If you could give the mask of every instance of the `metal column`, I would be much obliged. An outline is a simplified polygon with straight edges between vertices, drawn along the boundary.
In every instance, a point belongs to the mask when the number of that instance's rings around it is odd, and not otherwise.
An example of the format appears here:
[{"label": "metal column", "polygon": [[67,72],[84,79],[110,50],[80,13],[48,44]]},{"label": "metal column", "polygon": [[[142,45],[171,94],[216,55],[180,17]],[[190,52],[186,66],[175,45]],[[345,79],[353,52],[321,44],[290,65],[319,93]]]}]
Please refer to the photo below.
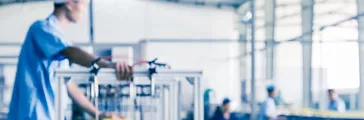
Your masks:
[{"label": "metal column", "polygon": [[203,102],[201,88],[201,82],[200,77],[194,77],[194,82],[193,86],[194,92],[194,120],[204,120]]},{"label": "metal column", "polygon": [[311,65],[312,61],[312,38],[313,26],[314,0],[301,0],[302,8],[302,32],[303,34],[301,38],[302,50],[303,55],[302,62],[302,67],[303,75],[302,73],[303,79],[303,107],[306,108],[310,108],[312,105],[312,89],[311,91],[312,85],[312,69]]},{"label": "metal column", "polygon": [[[246,19],[247,19],[246,17],[247,11],[242,7],[244,7],[243,5],[238,8],[243,10],[237,10],[239,17],[239,42],[239,46],[238,52],[240,57],[238,58],[239,64],[239,79],[241,82],[241,98],[242,98],[246,97],[247,93],[247,66],[246,61],[247,63],[247,57],[244,56],[247,54],[247,33],[248,25]],[[248,107],[245,100],[242,99],[241,104],[241,108],[246,108],[244,109],[245,111]]]},{"label": "metal column", "polygon": [[[359,101],[364,101],[364,16],[358,16],[358,36],[359,54],[359,59],[360,79],[359,96]],[[357,0],[357,11],[359,15],[363,13],[364,13],[364,1],[362,0]],[[358,102],[359,104],[359,110],[364,110],[364,102]]]},{"label": "metal column", "polygon": [[5,83],[5,79],[4,74],[5,76],[4,71],[4,65],[0,64],[0,111],[5,104],[4,103],[4,102],[5,86],[6,88]]},{"label": "metal column", "polygon": [[[242,92],[241,93],[240,97],[242,98],[241,101],[241,105],[240,107],[244,109],[242,110],[247,110],[248,106],[247,101],[244,101],[244,99],[242,99],[247,97],[247,88],[248,90],[246,83],[247,85],[247,79],[248,81],[247,74],[247,67],[246,60],[247,62],[247,57],[239,57],[239,78],[241,85],[241,89],[238,89]],[[243,31],[245,31],[245,35],[244,33],[240,33],[239,40],[239,52],[238,50],[239,55],[246,55],[247,51],[247,47],[246,32],[246,26],[245,28]],[[245,26],[247,25],[243,25]]]},{"label": "metal column", "polygon": [[266,79],[269,80],[273,80],[274,78],[274,69],[275,63],[274,65],[275,59],[274,55],[275,51],[275,41],[274,37],[275,31],[275,12],[276,0],[265,0],[265,35],[266,43],[265,41],[266,49]]},{"label": "metal column", "polygon": [[256,88],[255,81],[256,83],[255,66],[255,32],[256,27],[255,24],[256,17],[255,10],[255,0],[251,0],[250,5],[251,12],[252,16],[251,21],[251,115],[250,119],[253,120],[255,120],[256,116],[256,106],[257,108],[256,101],[256,93],[255,86]]},{"label": "metal column", "polygon": [[94,0],[90,0],[89,7],[89,22],[90,32],[89,30],[90,34],[90,43],[92,46],[93,51],[92,51],[95,55],[96,51],[96,47],[94,37],[94,11],[93,13]]},{"label": "metal column", "polygon": [[0,76],[4,76],[5,75],[4,72],[5,72],[4,69],[5,65],[1,64],[0,65]]},{"label": "metal column", "polygon": [[93,44],[94,44],[94,28],[93,13],[93,0],[90,0],[89,7],[89,21],[90,27],[89,25],[90,29],[90,43]]},{"label": "metal column", "polygon": [[63,97],[62,91],[64,91],[64,87],[61,87],[65,84],[63,84],[64,82],[64,78],[62,77],[60,77],[56,79],[59,79],[56,82],[56,89],[55,94],[56,92],[55,100],[56,106],[55,104],[56,111],[55,109],[56,113],[56,120],[60,120],[65,119],[65,112],[63,108],[64,104],[63,106],[64,102],[62,101],[63,99],[62,95]]}]

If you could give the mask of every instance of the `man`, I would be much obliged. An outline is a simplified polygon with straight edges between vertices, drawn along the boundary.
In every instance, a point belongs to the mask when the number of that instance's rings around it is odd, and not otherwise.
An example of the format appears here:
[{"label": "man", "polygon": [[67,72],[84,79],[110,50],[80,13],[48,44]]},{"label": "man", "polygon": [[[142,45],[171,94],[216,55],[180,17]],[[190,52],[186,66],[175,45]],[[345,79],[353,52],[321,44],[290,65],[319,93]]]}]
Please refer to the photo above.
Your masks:
[{"label": "man", "polygon": [[225,98],[223,101],[223,102],[221,107],[217,107],[213,116],[211,120],[237,120],[236,116],[232,114],[231,113],[230,102],[231,102],[229,98]]},{"label": "man", "polygon": [[342,99],[340,99],[338,95],[335,91],[334,89],[330,89],[328,90],[329,100],[329,107],[328,109],[332,111],[343,112],[345,112],[345,104]]},{"label": "man", "polygon": [[[64,39],[63,32],[70,23],[75,23],[79,21],[81,17],[85,12],[89,3],[89,0],[54,0],[54,4],[55,8],[53,12],[47,19],[38,21],[32,24],[23,43],[19,59],[13,93],[9,111],[8,120],[55,120],[55,101],[54,84],[56,80],[54,72],[60,66],[69,60],[69,61],[86,67],[90,67],[94,63],[104,68],[115,68],[117,80],[126,80],[130,78],[132,74],[132,67],[131,67],[125,63],[112,63],[90,54],[82,50],[78,47],[72,46],[66,43]],[[93,116],[99,115],[102,118],[113,118],[118,119],[118,116],[112,113],[100,113],[93,105],[83,94],[75,83],[71,80],[66,82],[65,85],[72,100],[88,113]]]},{"label": "man", "polygon": [[260,120],[276,120],[278,117],[278,115],[276,111],[277,108],[276,107],[275,99],[276,95],[277,94],[276,89],[273,85],[267,87],[268,97],[261,106],[260,110],[259,119]]}]

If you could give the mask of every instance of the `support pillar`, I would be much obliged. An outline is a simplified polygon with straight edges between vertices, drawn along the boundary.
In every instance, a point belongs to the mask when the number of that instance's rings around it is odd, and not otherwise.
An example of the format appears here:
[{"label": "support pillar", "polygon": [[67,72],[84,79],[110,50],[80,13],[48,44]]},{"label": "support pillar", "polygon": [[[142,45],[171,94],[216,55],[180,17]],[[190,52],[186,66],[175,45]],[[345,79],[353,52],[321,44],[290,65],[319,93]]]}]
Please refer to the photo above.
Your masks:
[{"label": "support pillar", "polygon": [[[364,16],[358,16],[358,20],[357,18],[358,24],[358,37],[359,55],[359,62],[360,76],[360,80],[359,95],[359,101],[364,101]],[[357,0],[357,10],[358,14],[360,14],[364,13],[364,1],[362,0]],[[364,102],[358,102],[359,104],[359,110],[364,110]]]},{"label": "support pillar", "polygon": [[303,79],[303,87],[302,85],[303,91],[303,107],[306,108],[311,108],[312,106],[312,65],[312,38],[313,26],[314,6],[314,0],[301,0],[302,10],[302,16],[301,14],[302,20],[302,31],[303,35],[301,40],[303,57],[302,58],[302,69],[303,75],[302,73]]},{"label": "support pillar", "polygon": [[90,40],[89,42],[92,46],[93,51],[91,52],[94,54],[96,53],[96,49],[97,49],[95,44],[94,35],[94,16],[93,18],[94,14],[94,7],[93,9],[94,4],[94,0],[90,0],[89,7],[89,28],[90,28],[89,30]]},{"label": "support pillar", "polygon": [[275,41],[274,37],[275,31],[275,17],[276,19],[275,12],[276,0],[265,0],[265,35],[266,43],[265,41],[266,53],[266,79],[269,80],[273,80],[274,78],[275,59]]},{"label": "support pillar", "polygon": [[5,76],[4,71],[4,65],[0,64],[0,110],[2,109],[2,105],[3,107],[5,103],[4,102],[5,88],[6,87],[5,84],[5,79],[4,74]]},{"label": "support pillar", "polygon": [[[246,106],[247,101],[246,99],[248,94],[247,91],[247,79],[248,81],[247,74],[247,57],[243,56],[244,57],[239,57],[239,78],[241,85],[241,102],[242,106],[240,106],[244,109],[248,108],[248,106]],[[241,29],[239,37],[239,52],[238,50],[239,55],[246,55],[247,53],[247,42],[246,37],[247,29],[247,25],[242,25],[240,26],[245,26]]]},{"label": "support pillar", "polygon": [[255,59],[255,35],[256,27],[255,23],[256,19],[256,11],[255,6],[256,8],[255,0],[251,0],[250,3],[250,7],[252,16],[251,20],[250,24],[251,22],[251,114],[250,119],[252,120],[256,120],[257,105],[256,98],[256,76],[255,72],[256,68],[255,63],[256,62]]},{"label": "support pillar", "polygon": [[249,23],[250,19],[248,15],[250,10],[247,8],[249,8],[249,4],[243,4],[237,9],[237,13],[239,18],[239,47],[238,52],[240,57],[239,58],[239,79],[241,82],[241,107],[243,111],[247,113],[249,111],[248,108],[249,108],[248,103],[248,85],[249,81],[247,77],[248,69],[247,62],[247,58],[246,56],[248,52],[247,47],[247,30],[251,28],[249,28]]}]

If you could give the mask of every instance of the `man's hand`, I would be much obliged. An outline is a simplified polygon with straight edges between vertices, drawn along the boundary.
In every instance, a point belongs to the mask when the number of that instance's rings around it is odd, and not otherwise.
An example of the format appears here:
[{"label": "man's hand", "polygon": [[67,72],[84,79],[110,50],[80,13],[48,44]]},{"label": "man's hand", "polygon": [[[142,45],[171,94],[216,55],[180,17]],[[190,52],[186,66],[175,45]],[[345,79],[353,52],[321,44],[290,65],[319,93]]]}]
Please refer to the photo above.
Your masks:
[{"label": "man's hand", "polygon": [[130,80],[132,76],[133,72],[133,67],[128,65],[127,63],[123,62],[115,62],[117,63],[113,63],[113,68],[115,68],[116,76],[117,79],[120,80]]},{"label": "man's hand", "polygon": [[107,113],[103,113],[100,115],[100,119],[102,120],[104,119],[111,120],[123,120],[125,119],[120,116],[114,113],[106,112]]},{"label": "man's hand", "polygon": [[[67,57],[70,61],[85,67],[89,67],[92,65],[92,61],[97,59],[98,57],[94,55],[88,53],[82,50],[81,48],[72,46],[73,47],[69,47],[62,51],[61,53]],[[130,80],[131,77],[133,72],[133,68],[126,63],[122,62],[120,62],[112,63],[106,60],[101,59],[101,60],[96,63],[102,68],[114,68],[116,72],[116,76],[118,80]]]}]

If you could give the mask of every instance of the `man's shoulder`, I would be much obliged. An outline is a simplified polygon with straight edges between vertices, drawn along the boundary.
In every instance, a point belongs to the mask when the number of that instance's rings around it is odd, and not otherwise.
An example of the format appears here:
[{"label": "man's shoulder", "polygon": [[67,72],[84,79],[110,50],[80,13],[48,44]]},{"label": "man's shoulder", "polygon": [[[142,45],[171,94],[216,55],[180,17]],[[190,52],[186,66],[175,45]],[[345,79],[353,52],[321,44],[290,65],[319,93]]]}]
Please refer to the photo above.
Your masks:
[{"label": "man's shoulder", "polygon": [[43,28],[48,27],[48,26],[45,20],[36,20],[38,21],[34,21],[31,26],[31,30],[43,30]]},{"label": "man's shoulder", "polygon": [[29,30],[31,33],[32,34],[40,35],[44,36],[48,35],[51,36],[55,36],[59,37],[61,36],[60,32],[61,33],[49,20],[38,20],[34,22],[33,23],[30,28]]},{"label": "man's shoulder", "polygon": [[339,98],[337,101],[340,103],[346,104],[345,103],[345,101],[343,99]]},{"label": "man's shoulder", "polygon": [[268,98],[265,103],[266,106],[275,106],[275,102],[273,98]]},{"label": "man's shoulder", "polygon": [[267,100],[265,101],[270,102],[274,102],[276,101],[272,98],[267,98]]}]

